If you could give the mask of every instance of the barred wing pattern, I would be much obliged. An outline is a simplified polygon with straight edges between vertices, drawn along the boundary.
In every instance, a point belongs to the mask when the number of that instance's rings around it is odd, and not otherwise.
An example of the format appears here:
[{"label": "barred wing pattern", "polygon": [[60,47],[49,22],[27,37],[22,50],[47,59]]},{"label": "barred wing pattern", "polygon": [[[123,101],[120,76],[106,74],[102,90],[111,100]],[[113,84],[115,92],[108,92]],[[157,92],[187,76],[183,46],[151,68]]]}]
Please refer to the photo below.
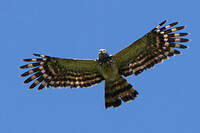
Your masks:
[{"label": "barred wing pattern", "polygon": [[94,60],[80,60],[68,59],[58,58],[42,55],[36,54],[32,54],[34,55],[42,58],[24,59],[23,60],[23,61],[28,62],[35,62],[30,64],[20,66],[20,69],[36,67],[26,72],[21,75],[23,77],[30,75],[32,75],[24,81],[24,83],[28,83],[34,80],[35,80],[29,88],[30,89],[34,88],[35,87],[39,84],[38,90],[39,90],[43,89],[46,85],[47,89],[50,85],[54,88],[61,88],[68,87],[68,86],[72,88],[83,87],[88,87],[96,84],[101,82],[104,78],[102,76],[98,71],[98,65],[96,61]]},{"label": "barred wing pattern", "polygon": [[166,23],[166,20],[165,20],[157,26],[150,32],[145,35],[140,39],[130,45],[126,48],[122,50],[118,53],[113,56],[114,59],[117,63],[120,70],[120,74],[125,75],[123,76],[128,76],[134,73],[136,75],[140,74],[142,72],[146,69],[150,69],[150,68],[168,58],[177,54],[181,54],[181,52],[173,48],[175,48],[184,49],[188,47],[186,46],[181,44],[177,44],[177,42],[188,42],[189,40],[190,39],[182,38],[176,38],[179,37],[188,35],[188,33],[172,33],[185,28],[185,26],[182,26],[174,28],[168,29],[178,24],[178,22],[175,22],[161,28],[160,27]]}]

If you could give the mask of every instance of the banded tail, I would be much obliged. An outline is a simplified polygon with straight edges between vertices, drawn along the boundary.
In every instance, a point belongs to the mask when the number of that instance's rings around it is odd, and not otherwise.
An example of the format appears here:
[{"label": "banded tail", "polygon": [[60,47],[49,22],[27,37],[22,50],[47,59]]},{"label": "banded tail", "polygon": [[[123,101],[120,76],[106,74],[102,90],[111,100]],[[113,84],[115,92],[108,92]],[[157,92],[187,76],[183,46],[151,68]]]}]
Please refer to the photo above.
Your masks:
[{"label": "banded tail", "polygon": [[132,87],[132,85],[127,82],[127,80],[122,77],[118,78],[117,80],[113,81],[107,81],[106,79],[105,84],[105,107],[106,109],[113,106],[114,107],[119,107],[121,104],[121,100],[125,102],[127,102],[131,100],[135,100],[133,99],[137,96],[138,92]]}]

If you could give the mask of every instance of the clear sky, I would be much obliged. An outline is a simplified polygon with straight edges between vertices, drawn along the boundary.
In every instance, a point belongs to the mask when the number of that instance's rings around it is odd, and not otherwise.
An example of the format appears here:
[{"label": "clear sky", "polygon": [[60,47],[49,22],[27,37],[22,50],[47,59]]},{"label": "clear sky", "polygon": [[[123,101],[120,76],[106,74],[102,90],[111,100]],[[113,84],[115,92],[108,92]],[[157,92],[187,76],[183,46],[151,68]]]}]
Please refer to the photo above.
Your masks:
[{"label": "clear sky", "polygon": [[[153,0],[66,0],[0,0],[0,27],[1,63],[0,68],[1,72],[0,81],[1,85],[0,90],[0,132],[3,133],[105,133],[120,133],[124,132],[135,133],[199,133],[200,111],[200,86],[199,69],[200,65],[199,54],[200,45],[198,41],[199,35],[199,2],[195,0],[171,0],[165,1]],[[118,108],[105,110],[104,105],[104,82],[98,85],[88,88],[81,88],[72,90],[68,88],[64,89],[51,89],[39,91],[35,89],[31,90],[27,90],[30,84],[26,85],[23,84],[24,79],[18,76],[25,71],[18,69],[19,66],[25,64],[20,59],[33,57],[31,53],[39,53],[53,56],[69,58],[96,59],[100,48],[105,48],[110,54],[114,54],[132,42],[140,38],[158,24],[166,18],[171,22],[179,21],[181,25],[187,25],[187,29],[183,30],[192,34],[187,37],[193,40],[186,44],[191,48],[183,50],[183,54],[172,58],[159,65],[150,70],[144,72],[138,76],[129,76],[128,81],[139,91],[139,96],[133,101],[123,105]]]}]

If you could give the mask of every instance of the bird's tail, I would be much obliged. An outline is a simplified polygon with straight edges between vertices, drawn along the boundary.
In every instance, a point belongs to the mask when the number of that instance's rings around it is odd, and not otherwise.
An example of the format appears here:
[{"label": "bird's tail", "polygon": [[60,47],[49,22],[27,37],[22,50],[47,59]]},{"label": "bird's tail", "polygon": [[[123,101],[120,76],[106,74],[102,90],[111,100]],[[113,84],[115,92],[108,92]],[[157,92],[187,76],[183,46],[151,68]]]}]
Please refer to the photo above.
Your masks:
[{"label": "bird's tail", "polygon": [[122,77],[118,78],[117,80],[113,81],[107,81],[106,79],[105,84],[105,108],[108,108],[114,106],[112,107],[117,107],[121,105],[121,100],[124,100],[122,101],[127,102],[134,99],[137,95],[138,93],[127,81],[127,80]]}]

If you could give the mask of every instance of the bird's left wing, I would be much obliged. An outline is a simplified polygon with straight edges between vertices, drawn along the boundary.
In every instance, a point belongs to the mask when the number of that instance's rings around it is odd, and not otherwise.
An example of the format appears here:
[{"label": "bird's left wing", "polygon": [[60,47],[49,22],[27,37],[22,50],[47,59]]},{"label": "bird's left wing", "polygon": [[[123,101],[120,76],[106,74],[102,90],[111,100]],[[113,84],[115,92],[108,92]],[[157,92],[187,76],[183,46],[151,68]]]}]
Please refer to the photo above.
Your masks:
[{"label": "bird's left wing", "polygon": [[34,80],[35,80],[29,88],[30,90],[39,84],[38,90],[40,90],[46,86],[47,87],[51,86],[55,88],[66,87],[76,88],[79,87],[88,87],[101,82],[104,79],[99,71],[97,61],[93,60],[81,60],[69,59],[59,58],[42,55],[37,54],[33,54],[33,55],[41,57],[42,58],[24,59],[23,60],[23,61],[28,62],[33,62],[33,63],[20,66],[21,69],[34,67],[34,68],[26,72],[21,75],[23,77],[30,75],[32,75],[24,81],[24,83],[28,83]]},{"label": "bird's left wing", "polygon": [[152,67],[156,64],[161,62],[169,57],[176,55],[174,54],[178,54],[182,53],[175,49],[173,48],[177,48],[184,49],[188,47],[181,44],[177,44],[177,42],[188,42],[189,40],[190,39],[182,38],[178,38],[176,37],[185,36],[189,34],[187,33],[172,33],[185,28],[185,26],[182,26],[174,28],[168,29],[171,27],[175,26],[179,22],[175,22],[168,25],[164,27],[160,28],[163,24],[165,24],[166,20],[165,20],[148,33],[138,40],[134,42],[130,45],[124,49],[114,55],[113,54],[113,59],[116,63],[119,69],[120,74],[125,75],[123,76],[128,76],[134,73],[136,75],[140,73],[144,70],[148,68],[148,69]]}]

